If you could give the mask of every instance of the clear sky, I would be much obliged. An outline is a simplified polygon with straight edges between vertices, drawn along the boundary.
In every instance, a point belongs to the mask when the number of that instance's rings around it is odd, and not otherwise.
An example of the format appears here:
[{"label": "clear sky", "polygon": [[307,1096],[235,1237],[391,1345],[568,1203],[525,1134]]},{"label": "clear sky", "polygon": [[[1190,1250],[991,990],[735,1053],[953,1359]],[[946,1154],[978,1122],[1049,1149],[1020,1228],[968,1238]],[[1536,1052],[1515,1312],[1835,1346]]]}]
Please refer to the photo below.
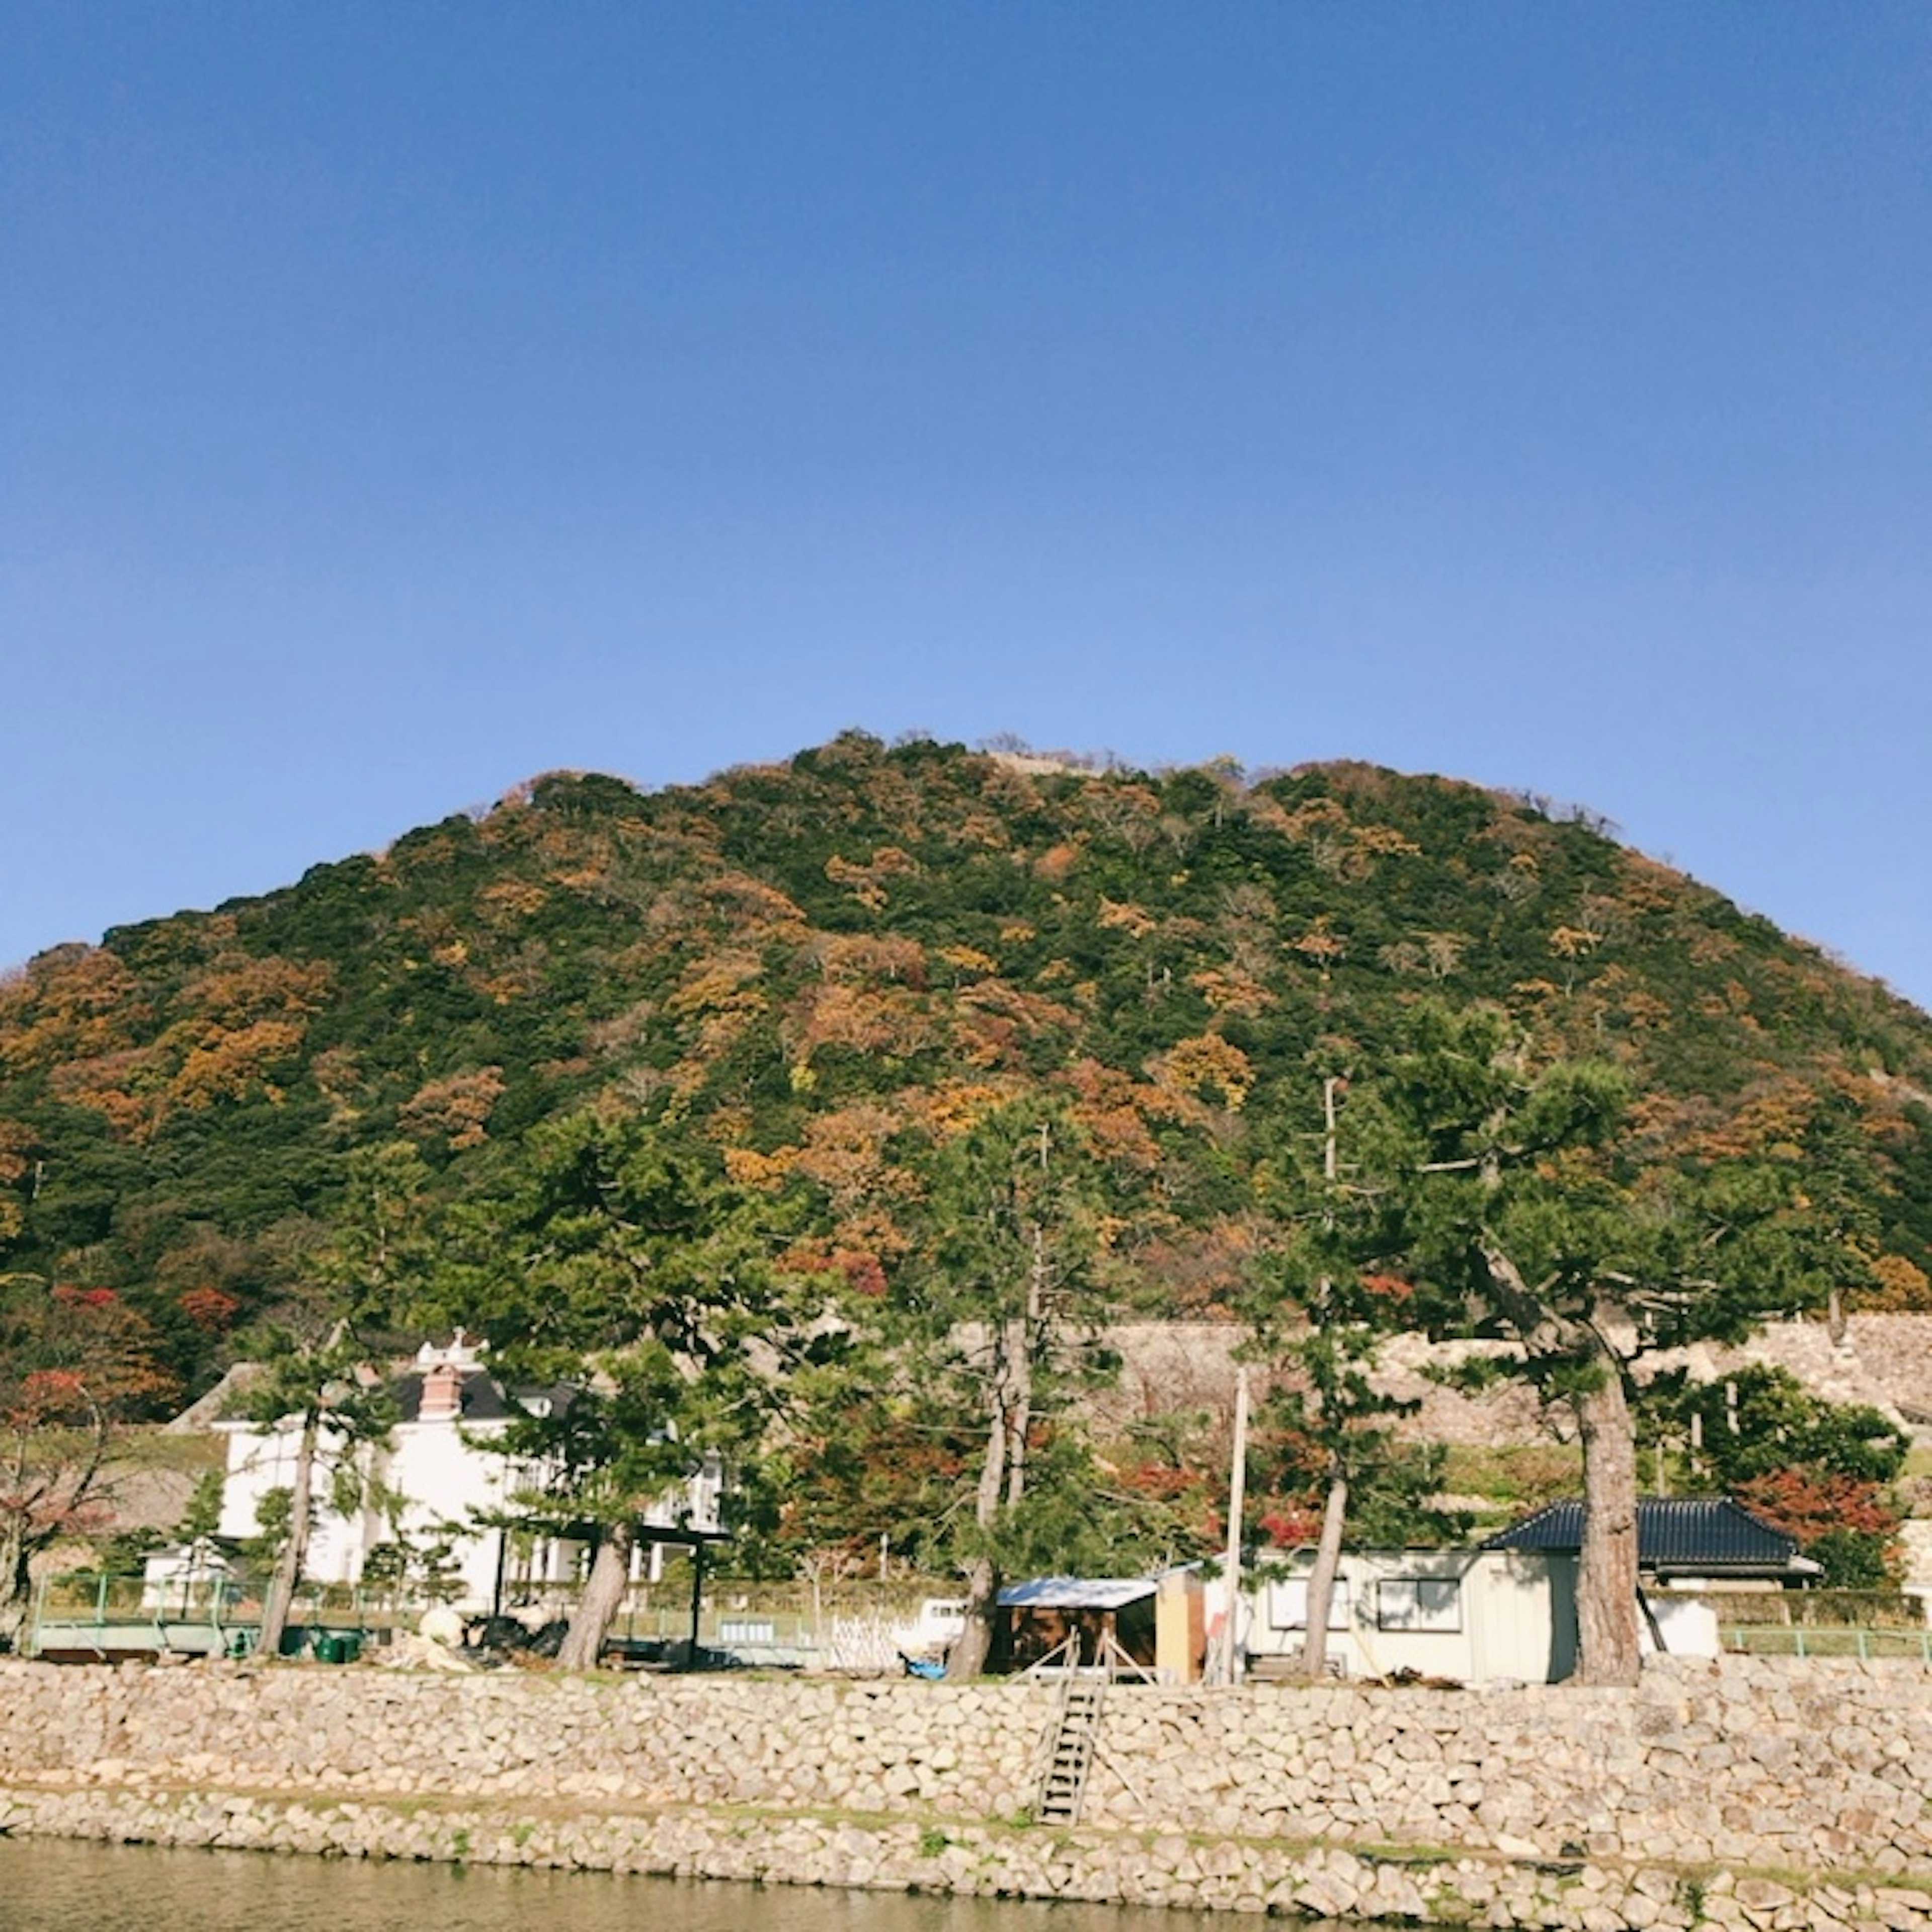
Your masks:
[{"label": "clear sky", "polygon": [[1932,1004],[1932,8],[1912,4],[1132,4],[1132,1],[529,4],[0,2],[0,962],[124,921],[266,889],[560,766],[666,782],[788,753],[847,726],[1114,750],[1139,762],[1358,757],[1538,790],[1605,812],[1634,841]]}]

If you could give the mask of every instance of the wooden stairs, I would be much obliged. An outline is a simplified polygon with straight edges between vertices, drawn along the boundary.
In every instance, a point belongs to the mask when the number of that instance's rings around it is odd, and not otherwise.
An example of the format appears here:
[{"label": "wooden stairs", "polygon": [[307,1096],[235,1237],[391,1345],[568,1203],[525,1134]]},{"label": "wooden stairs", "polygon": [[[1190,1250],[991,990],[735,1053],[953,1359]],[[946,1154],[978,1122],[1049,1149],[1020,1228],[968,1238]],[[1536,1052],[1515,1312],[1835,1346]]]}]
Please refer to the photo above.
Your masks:
[{"label": "wooden stairs", "polygon": [[1094,1754],[1107,1678],[1104,1676],[1068,1676],[1034,1811],[1037,1823],[1070,1826],[1078,1823],[1087,1781]]}]

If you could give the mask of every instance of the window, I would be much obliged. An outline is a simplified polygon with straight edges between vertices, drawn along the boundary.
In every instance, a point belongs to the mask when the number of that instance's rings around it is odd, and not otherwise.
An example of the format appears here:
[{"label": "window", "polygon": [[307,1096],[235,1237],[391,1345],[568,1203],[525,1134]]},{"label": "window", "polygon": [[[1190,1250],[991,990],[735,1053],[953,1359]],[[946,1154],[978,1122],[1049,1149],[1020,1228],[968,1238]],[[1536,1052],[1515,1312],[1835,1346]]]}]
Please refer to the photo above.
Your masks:
[{"label": "window", "polygon": [[1460,1580],[1454,1578],[1395,1578],[1381,1580],[1376,1586],[1376,1627],[1380,1630],[1441,1633],[1459,1633],[1462,1628]]},{"label": "window", "polygon": [[[1306,1577],[1273,1580],[1268,1586],[1268,1621],[1271,1629],[1284,1631],[1306,1629],[1308,1584]],[[1348,1586],[1346,1580],[1337,1576],[1334,1585],[1327,1626],[1330,1631],[1346,1631],[1350,1626]]]}]

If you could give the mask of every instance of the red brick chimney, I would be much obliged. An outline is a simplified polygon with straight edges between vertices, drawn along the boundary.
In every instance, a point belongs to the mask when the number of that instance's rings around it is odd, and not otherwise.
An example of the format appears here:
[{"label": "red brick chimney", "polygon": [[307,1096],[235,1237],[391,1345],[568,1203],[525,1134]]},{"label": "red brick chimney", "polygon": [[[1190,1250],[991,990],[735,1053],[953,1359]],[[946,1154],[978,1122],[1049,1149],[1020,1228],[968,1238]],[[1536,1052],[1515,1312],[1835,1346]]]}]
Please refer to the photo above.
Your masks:
[{"label": "red brick chimney", "polygon": [[455,1420],[461,1412],[461,1374],[454,1365],[445,1360],[426,1368],[423,1374],[418,1419],[424,1423]]}]

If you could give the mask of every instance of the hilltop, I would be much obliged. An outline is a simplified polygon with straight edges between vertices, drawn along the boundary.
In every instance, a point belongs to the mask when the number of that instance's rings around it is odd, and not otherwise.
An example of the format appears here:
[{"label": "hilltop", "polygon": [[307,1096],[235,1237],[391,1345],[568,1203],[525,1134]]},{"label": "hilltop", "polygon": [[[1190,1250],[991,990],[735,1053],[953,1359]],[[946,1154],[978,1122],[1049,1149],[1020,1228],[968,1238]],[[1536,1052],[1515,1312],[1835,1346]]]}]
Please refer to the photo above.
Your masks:
[{"label": "hilltop", "polygon": [[0,1270],[117,1287],[158,1328],[181,1384],[205,1387],[229,1354],[228,1336],[291,1286],[338,1213],[351,1152],[400,1138],[416,1146],[450,1197],[504,1168],[532,1123],[596,1100],[717,1148],[731,1178],[796,1204],[795,1258],[883,1290],[907,1252],[906,1210],[946,1137],[1000,1100],[1051,1090],[1081,1120],[1108,1175],[1110,1253],[1122,1302],[1148,1316],[1214,1317],[1267,1232],[1251,1182],[1264,1150],[1318,1124],[1317,1042],[1372,1056],[1423,995],[1500,1002],[1548,1048],[1619,1060],[1640,1090],[1639,1127],[1658,1151],[1694,1155],[1765,1145],[1821,1161],[1856,1146],[1877,1307],[1932,1307],[1932,1019],[1708,886],[1618,843],[1603,822],[1474,784],[1342,761],[1250,778],[1229,764],[1151,773],[916,741],[892,748],[854,732],[790,760],[653,792],[598,774],[550,774],[483,811],[410,832],[385,851],[319,865],[284,890],[110,932],[100,945],[56,947],[0,984]]}]

